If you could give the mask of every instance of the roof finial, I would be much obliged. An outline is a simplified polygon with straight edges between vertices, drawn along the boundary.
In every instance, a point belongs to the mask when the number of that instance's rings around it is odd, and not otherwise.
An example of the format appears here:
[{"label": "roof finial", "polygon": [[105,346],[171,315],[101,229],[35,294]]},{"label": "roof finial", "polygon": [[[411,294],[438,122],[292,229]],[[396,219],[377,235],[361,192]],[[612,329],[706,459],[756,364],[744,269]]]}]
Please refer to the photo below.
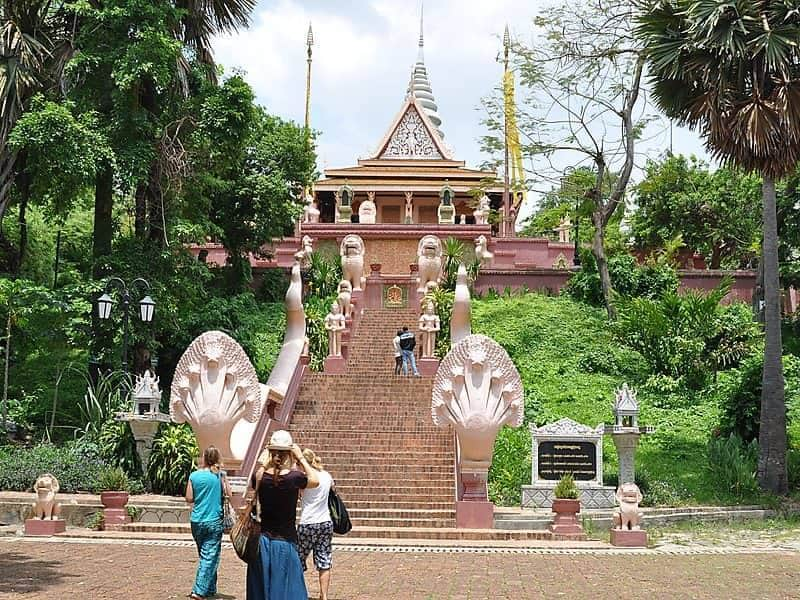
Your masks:
[{"label": "roof finial", "polygon": [[443,138],[444,136],[439,128],[441,124],[441,119],[437,112],[437,106],[434,100],[430,83],[425,65],[423,49],[424,45],[424,37],[423,33],[424,25],[424,4],[421,2],[420,11],[420,26],[419,47],[417,61],[413,68],[408,90],[408,95],[412,95],[419,102],[434,125],[439,136]]},{"label": "roof finial", "polygon": [[424,3],[421,3],[420,20],[420,29],[419,46],[423,48],[424,42],[423,32],[424,30]]}]

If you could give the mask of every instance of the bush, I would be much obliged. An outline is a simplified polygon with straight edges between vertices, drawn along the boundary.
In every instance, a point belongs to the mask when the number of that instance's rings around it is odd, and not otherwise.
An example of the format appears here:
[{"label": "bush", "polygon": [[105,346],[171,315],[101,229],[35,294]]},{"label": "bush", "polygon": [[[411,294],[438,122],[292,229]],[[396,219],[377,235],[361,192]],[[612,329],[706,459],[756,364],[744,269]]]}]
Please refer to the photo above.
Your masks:
[{"label": "bush", "polygon": [[97,483],[99,491],[129,491],[129,480],[125,472],[119,467],[107,467],[99,473]]},{"label": "bush", "polygon": [[710,375],[718,370],[734,366],[751,351],[761,333],[747,308],[736,305],[724,306],[720,304],[730,289],[731,280],[724,280],[717,288],[707,294],[691,290],[682,294],[667,292],[660,299],[637,298],[618,301],[619,318],[615,325],[616,335],[625,343],[643,356],[654,373],[682,379],[689,389],[699,389],[707,382]]},{"label": "bush", "polygon": [[708,455],[711,472],[716,482],[738,498],[753,493],[759,490],[755,475],[758,457],[758,445],[756,440],[747,443],[735,434],[728,437],[712,437],[708,446]]},{"label": "bush", "polygon": [[184,494],[187,481],[193,469],[199,453],[194,434],[189,426],[185,424],[163,424],[159,431],[154,439],[148,466],[148,479],[154,493],[169,495],[180,496]]},{"label": "bush", "polygon": [[557,499],[579,499],[579,491],[575,483],[571,473],[565,473],[558,482],[553,491],[554,497]]},{"label": "bush", "polygon": [[[733,371],[730,377],[721,385],[720,402],[721,413],[719,425],[719,433],[721,437],[737,436],[746,442],[758,439],[760,428],[761,393],[762,383],[763,354],[760,352],[745,359],[739,368]],[[783,358],[785,389],[786,406],[800,405],[800,358],[786,354]],[[790,420],[794,411],[789,411]]]},{"label": "bush", "polygon": [[[638,265],[635,258],[627,254],[620,254],[608,257],[608,268],[614,292],[624,298],[640,297],[647,298],[658,298],[668,292],[677,291],[679,282],[675,270],[665,265]],[[565,287],[565,292],[575,299],[596,306],[602,306],[603,300],[599,275],[593,254],[586,249],[581,252],[581,269],[572,276]]]},{"label": "bush", "polygon": [[100,474],[108,465],[103,459],[96,445],[85,442],[73,442],[60,447],[48,444],[29,448],[21,448],[9,446],[0,447],[0,490],[17,491],[30,491],[37,478],[44,473],[51,473],[59,480],[61,493],[94,492],[100,488],[98,482]]},{"label": "bush", "polygon": [[129,423],[122,421],[107,421],[101,429],[98,438],[98,444],[102,456],[109,464],[120,467],[130,478],[139,478],[142,473],[142,465],[136,449],[136,444]]},{"label": "bush", "polygon": [[530,433],[526,427],[517,428],[503,427],[498,434],[494,447],[493,461],[490,468],[488,488],[490,500],[502,506],[517,505],[521,502],[521,487],[529,482],[530,474],[530,460],[531,444]]}]

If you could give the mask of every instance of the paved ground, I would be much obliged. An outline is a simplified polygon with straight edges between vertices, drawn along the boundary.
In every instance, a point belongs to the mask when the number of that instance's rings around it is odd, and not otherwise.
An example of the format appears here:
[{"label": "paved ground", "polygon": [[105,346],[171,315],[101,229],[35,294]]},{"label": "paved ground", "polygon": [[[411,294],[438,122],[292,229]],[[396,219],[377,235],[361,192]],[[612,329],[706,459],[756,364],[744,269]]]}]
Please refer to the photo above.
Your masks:
[{"label": "paved ground", "polygon": [[[739,551],[722,554],[622,554],[588,550],[572,554],[384,552],[336,550],[331,593],[333,599],[411,599],[590,598],[595,599],[656,598],[762,598],[767,599],[800,598],[800,553],[790,551],[762,552]],[[0,538],[0,599],[73,598],[100,600],[111,598],[171,599],[184,598],[190,588],[195,567],[195,551],[182,542],[135,542],[89,540],[48,542]],[[226,547],[220,574],[220,599],[244,599],[244,565]],[[316,597],[316,577],[313,573],[308,580],[311,599]]]}]

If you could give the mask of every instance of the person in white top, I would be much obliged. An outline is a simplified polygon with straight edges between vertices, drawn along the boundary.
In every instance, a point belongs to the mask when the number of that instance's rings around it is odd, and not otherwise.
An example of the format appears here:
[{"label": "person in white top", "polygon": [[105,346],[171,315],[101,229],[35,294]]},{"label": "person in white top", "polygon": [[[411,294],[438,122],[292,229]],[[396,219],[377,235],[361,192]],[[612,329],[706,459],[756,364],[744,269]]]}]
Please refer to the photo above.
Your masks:
[{"label": "person in white top", "polygon": [[302,496],[300,521],[297,528],[298,544],[298,550],[304,572],[309,554],[313,551],[313,560],[319,574],[320,593],[319,600],[327,600],[331,574],[333,525],[328,507],[328,493],[334,486],[334,481],[331,475],[324,469],[320,459],[312,450],[308,448],[302,451],[304,458],[317,470],[319,477],[319,487],[304,490]]},{"label": "person in white top", "polygon": [[395,369],[394,374],[398,376],[401,372],[402,366],[402,350],[400,344],[400,336],[402,332],[398,330],[393,342],[395,362]]}]

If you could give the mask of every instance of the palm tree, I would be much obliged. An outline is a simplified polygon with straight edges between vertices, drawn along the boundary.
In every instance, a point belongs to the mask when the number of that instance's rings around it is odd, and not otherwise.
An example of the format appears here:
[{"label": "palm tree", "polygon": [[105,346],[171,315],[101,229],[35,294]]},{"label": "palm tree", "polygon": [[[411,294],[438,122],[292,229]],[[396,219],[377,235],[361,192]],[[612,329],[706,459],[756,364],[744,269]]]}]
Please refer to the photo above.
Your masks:
[{"label": "palm tree", "polygon": [[31,97],[41,91],[45,91],[59,84],[63,68],[71,53],[71,44],[69,39],[70,23],[62,2],[51,0],[1,0],[0,5],[0,219],[6,211],[15,174],[19,171],[18,156],[7,146],[8,137]]},{"label": "palm tree", "polygon": [[763,179],[763,241],[762,254],[765,308],[765,345],[759,443],[758,480],[761,488],[780,494],[787,493],[786,446],[786,413],[782,370],[775,182],[794,170],[800,158],[800,15],[796,3],[772,0],[645,0],[637,32],[645,44],[654,98],[663,112],[680,123],[699,130],[711,154],[723,161],[760,174]]}]

